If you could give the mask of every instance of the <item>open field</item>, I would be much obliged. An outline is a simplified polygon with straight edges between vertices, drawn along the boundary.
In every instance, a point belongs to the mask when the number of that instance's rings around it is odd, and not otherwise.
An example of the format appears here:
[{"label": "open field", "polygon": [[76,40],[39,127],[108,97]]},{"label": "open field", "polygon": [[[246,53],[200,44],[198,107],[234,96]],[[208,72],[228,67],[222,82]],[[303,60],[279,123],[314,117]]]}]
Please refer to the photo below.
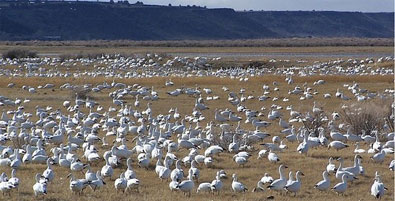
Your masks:
[{"label": "open field", "polygon": [[[133,160],[132,166],[140,182],[140,192],[121,193],[114,190],[114,179],[127,169],[126,160],[121,160],[121,166],[114,168],[113,179],[105,178],[106,185],[94,192],[89,187],[80,195],[73,194],[69,188],[69,179],[65,177],[71,172],[67,168],[54,165],[55,179],[48,184],[48,193],[44,196],[45,200],[203,200],[267,200],[267,196],[274,196],[274,200],[373,200],[370,191],[376,170],[381,176],[382,181],[388,189],[381,200],[394,200],[394,172],[388,169],[390,162],[394,159],[393,154],[387,154],[382,163],[375,163],[369,158],[374,154],[362,153],[362,164],[366,175],[359,175],[357,180],[348,184],[348,188],[344,196],[339,196],[332,192],[320,192],[312,187],[322,179],[322,173],[326,167],[329,157],[343,157],[346,168],[353,165],[355,147],[353,142],[347,140],[348,147],[339,151],[322,146],[310,149],[306,155],[296,152],[299,142],[288,142],[280,131],[279,120],[268,120],[268,112],[277,107],[284,120],[292,119],[286,107],[292,105],[294,110],[305,114],[312,110],[314,101],[332,121],[332,112],[342,112],[342,105],[363,104],[357,100],[357,95],[346,88],[358,83],[358,89],[366,89],[365,96],[369,93],[376,93],[376,97],[364,101],[374,105],[388,106],[393,102],[394,74],[384,69],[393,69],[393,59],[383,63],[379,63],[375,61],[357,72],[347,71],[335,71],[336,65],[327,69],[306,67],[306,73],[316,73],[309,76],[298,76],[304,66],[311,65],[313,61],[299,64],[294,61],[290,66],[298,65],[301,69],[293,69],[293,83],[289,84],[284,80],[291,75],[278,65],[268,74],[260,75],[240,70],[240,74],[234,75],[231,68],[227,69],[230,73],[221,75],[199,76],[199,71],[206,71],[197,68],[168,71],[152,64],[145,67],[126,67],[122,70],[122,64],[114,65],[114,61],[95,61],[86,66],[79,64],[66,66],[46,64],[41,65],[44,69],[28,69],[25,62],[11,65],[6,64],[1,72],[0,87],[0,94],[12,100],[20,99],[23,103],[12,106],[0,106],[2,112],[15,111],[20,106],[24,107],[23,112],[32,113],[32,117],[23,117],[34,123],[39,120],[35,109],[51,107],[47,113],[59,110],[64,118],[75,113],[62,105],[64,101],[70,101],[74,107],[74,90],[59,87],[67,83],[76,86],[88,85],[89,90],[104,83],[124,83],[132,92],[139,89],[135,85],[147,87],[148,92],[157,91],[159,100],[145,100],[140,96],[140,107],[134,107],[136,98],[129,94],[120,99],[133,110],[143,112],[147,107],[147,103],[151,103],[152,116],[142,115],[143,119],[151,121],[161,115],[168,115],[171,108],[177,108],[182,118],[190,116],[199,95],[188,95],[184,93],[177,96],[171,96],[167,93],[179,88],[185,91],[189,88],[199,90],[208,109],[200,111],[205,118],[198,123],[204,131],[207,123],[213,121],[215,125],[213,130],[216,140],[221,135],[220,122],[214,119],[216,109],[224,110],[228,108],[238,116],[242,117],[241,128],[245,133],[239,137],[250,135],[255,129],[251,123],[245,123],[246,117],[243,112],[237,112],[237,107],[228,101],[228,93],[235,92],[238,98],[250,96],[255,97],[239,103],[247,108],[263,114],[256,119],[272,122],[269,127],[259,129],[271,135],[262,141],[249,143],[253,147],[248,152],[252,155],[244,166],[239,166],[232,158],[235,153],[224,152],[213,156],[213,167],[207,167],[203,164],[199,164],[200,174],[199,182],[195,181],[191,197],[187,198],[180,192],[170,192],[169,181],[161,181],[155,172],[156,159],[152,159],[147,170],[138,166],[137,152],[130,156]],[[375,52],[392,53],[393,47],[248,47],[189,48],[143,47],[115,47],[54,46],[13,46],[1,45],[0,52],[17,47],[28,48],[39,53],[71,54],[81,52],[129,53],[216,52],[334,52],[342,51],[356,53],[367,52]],[[289,167],[285,171],[287,179],[289,171],[301,171],[306,175],[301,177],[302,187],[295,197],[290,194],[279,194],[267,189],[263,192],[251,192],[264,173],[268,173],[275,179],[279,178],[278,168],[281,163]],[[22,164],[17,171],[17,176],[20,180],[19,191],[13,190],[10,196],[0,196],[0,200],[39,200],[34,195],[32,187],[35,183],[34,174],[43,172],[48,166],[42,164]],[[117,109],[109,115],[119,120],[118,111],[121,107],[114,104],[114,99],[108,95],[119,88],[112,87],[95,92],[91,91],[84,94],[98,104],[91,110],[96,112],[99,105],[105,109],[97,112],[103,114],[110,106]],[[258,152],[265,147],[259,144],[272,142],[272,136],[279,136],[289,148],[277,153],[280,159],[277,163],[269,162],[267,158],[257,159]],[[224,186],[219,195],[204,192],[197,194],[196,189],[199,183],[210,182],[215,178],[216,172],[222,169],[226,171],[228,178],[223,180]],[[232,193],[231,186],[233,173],[237,174],[239,180],[249,188],[247,193]],[[102,147],[102,141],[94,143],[100,156],[111,148],[116,136],[106,136],[109,147]],[[313,98],[301,100],[304,94],[288,94],[298,86]],[[264,101],[257,101],[264,91],[262,85],[269,85],[269,98]],[[139,75],[152,75],[157,71],[156,77],[126,78],[127,72],[133,72]],[[132,149],[136,144],[130,141],[137,135],[130,132],[126,135],[128,149]],[[105,163],[102,157],[99,162],[91,165],[93,171],[101,170]],[[175,153],[179,160],[188,155],[189,150],[181,149]],[[81,148],[75,152],[82,162],[87,163]],[[335,97],[338,88],[351,101]],[[45,148],[47,155],[52,156],[51,148],[56,146],[47,142]],[[383,135],[391,131],[378,128],[383,146],[385,142]],[[185,129],[189,130],[198,126],[195,122],[186,122]],[[331,187],[341,181],[332,174],[330,175]],[[10,178],[11,167],[0,166],[0,172],[6,172]],[[238,122],[228,122],[232,132],[227,133],[233,135]],[[325,121],[325,135],[331,142],[330,131]],[[98,137],[103,138],[107,132],[102,127],[98,131]],[[369,150],[369,144],[360,141],[360,148]],[[91,111],[82,105],[80,111],[87,115]],[[54,84],[55,88],[38,88],[48,83]],[[78,171],[73,173],[76,178],[84,178],[83,174]],[[22,86],[35,88],[35,93],[29,92]],[[131,115],[125,115],[138,125],[137,119]],[[325,80],[325,84],[313,85],[317,80]],[[177,142],[177,134],[172,133],[170,139]],[[300,122],[293,122],[297,129],[304,125]],[[218,96],[219,100],[206,100],[210,96]],[[203,93],[205,88],[212,89],[212,94]],[[345,122],[341,119],[334,121],[337,126]],[[60,75],[66,72],[75,73],[68,77]],[[186,179],[189,166],[183,166]],[[371,73],[378,68],[382,69],[383,73]],[[200,148],[198,153],[203,155],[206,148]],[[324,98],[323,94],[331,94],[332,98]],[[173,86],[164,86],[171,79]],[[108,75],[93,74],[106,71]],[[346,70],[348,63],[340,63]],[[12,141],[7,141],[5,145],[13,145]],[[348,129],[339,129],[343,134]],[[67,145],[67,136],[62,143]],[[14,87],[7,87],[11,83],[15,83]],[[230,91],[224,91],[222,87],[227,87]],[[143,131],[142,135],[148,135],[148,131]],[[239,93],[241,89],[246,89],[243,94]],[[359,68],[361,64],[356,64],[354,68]],[[329,60],[320,58],[323,63]],[[177,121],[171,118],[170,123]],[[381,95],[387,97],[380,100]],[[166,147],[162,153],[168,152]],[[246,81],[239,80],[247,77]],[[26,98],[31,101],[25,103]],[[276,86],[279,90],[273,91]],[[52,129],[47,131],[53,133]]]}]

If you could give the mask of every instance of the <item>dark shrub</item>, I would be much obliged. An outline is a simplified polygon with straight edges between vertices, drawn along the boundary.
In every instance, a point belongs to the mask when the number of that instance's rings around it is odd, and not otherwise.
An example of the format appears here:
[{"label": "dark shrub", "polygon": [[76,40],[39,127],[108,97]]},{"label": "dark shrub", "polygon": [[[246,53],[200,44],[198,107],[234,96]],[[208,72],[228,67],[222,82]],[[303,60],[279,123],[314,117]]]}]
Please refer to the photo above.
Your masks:
[{"label": "dark shrub", "polygon": [[8,58],[11,59],[28,58],[34,58],[38,57],[36,52],[30,51],[31,50],[21,49],[12,49],[14,50],[9,50],[3,53],[2,55],[4,59]]}]

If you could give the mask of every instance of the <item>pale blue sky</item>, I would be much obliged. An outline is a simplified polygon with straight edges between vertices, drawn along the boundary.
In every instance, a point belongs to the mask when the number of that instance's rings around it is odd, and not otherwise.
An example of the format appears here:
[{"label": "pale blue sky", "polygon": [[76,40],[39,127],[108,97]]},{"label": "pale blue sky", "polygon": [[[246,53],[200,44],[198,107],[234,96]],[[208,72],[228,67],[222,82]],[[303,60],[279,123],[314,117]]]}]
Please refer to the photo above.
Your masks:
[{"label": "pale blue sky", "polygon": [[[210,8],[214,8],[223,7],[232,8],[236,10],[251,10],[249,9],[256,10],[322,10],[345,11],[352,11],[375,12],[394,12],[394,0],[141,0],[146,4],[154,4],[167,5],[170,3],[173,5],[193,5],[206,6]],[[128,0],[133,4],[134,0]]]}]

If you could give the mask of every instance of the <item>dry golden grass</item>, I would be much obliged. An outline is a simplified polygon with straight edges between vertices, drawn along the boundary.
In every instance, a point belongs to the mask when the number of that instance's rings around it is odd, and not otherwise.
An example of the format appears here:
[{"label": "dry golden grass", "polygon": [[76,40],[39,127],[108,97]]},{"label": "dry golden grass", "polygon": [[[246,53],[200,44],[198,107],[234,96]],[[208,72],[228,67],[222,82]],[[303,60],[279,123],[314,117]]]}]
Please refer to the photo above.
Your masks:
[{"label": "dry golden grass", "polygon": [[[290,168],[285,172],[301,170],[307,175],[302,178],[302,189],[296,197],[289,195],[279,195],[273,192],[233,194],[230,189],[231,178],[224,180],[225,186],[220,195],[200,194],[193,192],[191,198],[187,198],[178,192],[171,192],[168,187],[168,182],[161,182],[154,171],[155,161],[151,161],[151,168],[147,171],[136,166],[136,161],[132,164],[141,183],[140,193],[121,194],[114,191],[114,181],[106,180],[107,184],[104,188],[95,193],[88,188],[82,196],[73,195],[69,189],[69,180],[65,178],[69,171],[59,167],[54,167],[56,174],[55,179],[49,186],[49,192],[44,200],[168,200],[266,200],[267,196],[274,195],[276,200],[347,200],[351,201],[360,200],[374,200],[370,193],[370,187],[373,181],[374,172],[378,170],[388,190],[383,200],[392,200],[394,193],[394,173],[388,170],[388,165],[393,157],[387,156],[383,164],[376,164],[371,162],[368,154],[362,154],[363,160],[362,164],[366,171],[366,176],[360,176],[357,181],[349,185],[346,195],[339,197],[334,192],[322,193],[312,188],[314,184],[322,179],[321,175],[326,166],[328,158],[340,156],[344,158],[346,167],[352,165],[354,145],[338,152],[321,148],[310,150],[307,157],[296,153],[297,143],[286,143],[290,148],[279,155],[282,164],[286,164]],[[244,104],[249,108],[258,110],[263,106],[269,109],[272,104],[277,104],[285,107],[291,104],[297,111],[306,111],[312,107],[313,100],[318,102],[327,112],[336,111],[345,102],[335,98],[329,99],[323,99],[323,93],[329,93],[334,94],[337,88],[341,88],[349,96],[352,95],[341,86],[345,83],[359,82],[361,87],[374,91],[381,91],[386,88],[393,88],[393,78],[389,76],[380,76],[366,77],[360,76],[352,77],[340,76],[295,78],[294,86],[284,84],[284,77],[278,76],[266,76],[258,78],[252,78],[247,82],[241,82],[225,78],[221,79],[212,77],[196,78],[172,78],[176,86],[170,87],[164,87],[165,78],[137,79],[116,80],[130,85],[137,83],[148,87],[153,86],[160,96],[160,100],[152,103],[153,115],[166,114],[171,107],[178,107],[180,113],[184,115],[191,113],[194,102],[194,97],[183,95],[176,97],[167,96],[166,92],[179,87],[195,87],[195,86],[212,88],[215,95],[220,95],[220,100],[206,101],[211,110],[202,111],[206,119],[201,125],[203,126],[214,117],[214,108],[233,108],[227,101],[227,93],[221,90],[221,86],[226,86],[232,91],[238,92],[242,87],[247,89],[246,95],[262,96],[262,85],[278,81],[280,85],[280,91],[270,93],[272,97],[276,96],[280,98],[289,97],[290,102],[274,102],[270,101],[260,102],[256,100],[247,100]],[[103,78],[87,79],[31,78],[0,79],[0,94],[13,98],[26,98],[32,101],[25,105],[25,110],[33,113],[36,106],[52,106],[56,109],[62,107],[61,103],[65,100],[70,100],[70,91],[57,88],[62,84],[68,82],[74,84],[99,83],[113,81]],[[278,178],[278,164],[270,164],[266,158],[258,160],[257,154],[261,146],[255,144],[256,150],[245,167],[238,167],[232,159],[233,154],[225,153],[215,157],[214,168],[208,168],[200,165],[201,175],[199,183],[213,180],[216,170],[225,169],[230,177],[233,173],[237,173],[239,180],[247,185],[250,191],[255,187],[257,181],[268,171],[274,178]],[[11,197],[0,197],[3,200],[38,200],[34,196],[32,189],[34,182],[34,174],[46,170],[46,165],[24,165],[18,170],[17,175],[21,181],[19,192],[13,192]],[[286,92],[297,84],[301,85],[306,82],[310,86],[318,79],[326,80],[327,84],[313,87],[320,93],[310,100],[299,101],[299,96],[290,95]],[[38,86],[53,82],[56,86],[55,91],[48,89],[38,90],[36,94],[31,94],[21,89],[22,85]],[[98,93],[92,94],[95,100],[106,108],[113,104],[108,96],[109,90]],[[266,131],[273,135],[279,135],[280,130],[276,120],[270,128]],[[115,169],[115,177],[119,176],[120,172],[126,169],[124,160],[122,167]],[[180,158],[188,154],[185,149],[176,154]],[[10,81],[16,84],[14,89],[5,88]],[[103,162],[92,167],[94,171],[101,169]],[[0,167],[0,172],[6,171],[10,176],[10,168]],[[338,181],[331,175],[331,186],[335,185]],[[254,129],[247,125],[242,125],[242,129]],[[134,101],[133,97],[126,100],[131,105]],[[141,108],[145,108],[145,101],[141,100]],[[75,173],[78,178],[84,177],[81,173]],[[282,111],[287,120],[288,112]],[[367,149],[368,145],[362,145],[362,148]],[[111,142],[114,138],[109,138],[107,142]],[[134,144],[128,144],[130,149]],[[100,148],[100,155],[104,150]],[[272,141],[266,138],[265,142]],[[184,173],[188,169],[184,167]],[[66,112],[63,107],[62,112]],[[199,185],[195,181],[195,186]],[[101,136],[105,134],[101,132]]]},{"label": "dry golden grass", "polygon": [[110,54],[118,53],[127,55],[134,54],[157,53],[171,54],[172,53],[318,53],[316,52],[325,53],[384,53],[390,55],[392,55],[394,51],[391,46],[332,46],[324,47],[320,46],[316,47],[188,47],[190,46],[182,47],[154,47],[139,46],[117,47],[109,47],[97,46],[99,47],[72,45],[68,46],[58,45],[51,46],[43,45],[18,45],[12,44],[8,45],[4,44],[0,46],[0,53],[13,49],[28,49],[36,52],[40,54],[76,54],[80,53],[89,54],[105,53]]}]

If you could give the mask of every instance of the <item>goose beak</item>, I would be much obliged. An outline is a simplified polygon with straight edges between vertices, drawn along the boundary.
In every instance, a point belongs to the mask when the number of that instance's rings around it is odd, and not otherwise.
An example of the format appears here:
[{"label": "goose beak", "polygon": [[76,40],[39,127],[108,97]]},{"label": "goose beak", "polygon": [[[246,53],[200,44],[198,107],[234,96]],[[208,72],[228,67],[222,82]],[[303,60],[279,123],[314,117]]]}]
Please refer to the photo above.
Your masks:
[{"label": "goose beak", "polygon": [[305,175],[302,171],[301,174],[302,176],[306,176]]}]

